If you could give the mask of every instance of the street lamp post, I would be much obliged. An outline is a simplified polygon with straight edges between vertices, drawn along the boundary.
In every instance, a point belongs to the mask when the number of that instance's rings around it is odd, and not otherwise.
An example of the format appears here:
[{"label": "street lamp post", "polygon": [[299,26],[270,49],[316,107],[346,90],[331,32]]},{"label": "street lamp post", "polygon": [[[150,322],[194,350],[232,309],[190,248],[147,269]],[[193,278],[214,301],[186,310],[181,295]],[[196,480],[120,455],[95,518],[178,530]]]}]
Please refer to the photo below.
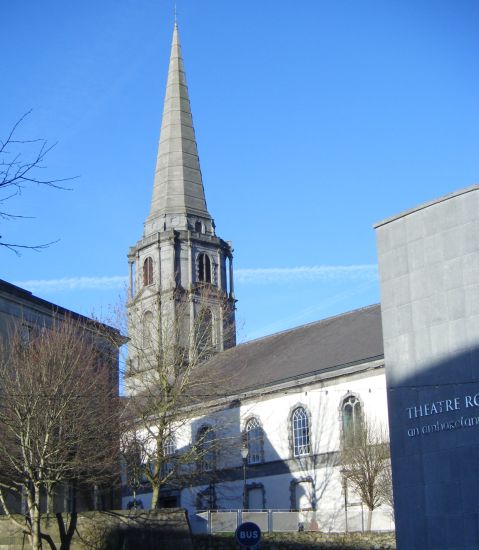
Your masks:
[{"label": "street lamp post", "polygon": [[247,509],[248,508],[246,484],[246,469],[248,453],[248,449],[247,445],[246,445],[241,448],[241,454],[243,462],[243,509]]}]

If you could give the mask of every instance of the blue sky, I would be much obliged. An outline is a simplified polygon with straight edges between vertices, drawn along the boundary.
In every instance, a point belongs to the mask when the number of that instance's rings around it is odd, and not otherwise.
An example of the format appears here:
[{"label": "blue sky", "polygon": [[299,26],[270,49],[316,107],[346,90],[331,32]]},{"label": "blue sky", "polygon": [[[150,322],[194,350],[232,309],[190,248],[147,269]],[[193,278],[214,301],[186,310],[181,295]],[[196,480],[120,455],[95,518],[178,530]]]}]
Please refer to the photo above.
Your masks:
[{"label": "blue sky", "polygon": [[[379,301],[373,222],[479,181],[479,69],[479,3],[474,0],[348,0],[261,1],[177,0],[179,27],[207,201],[219,235],[234,244],[240,339],[252,338]],[[0,223],[2,239],[31,244],[61,239],[43,252],[24,252],[20,257],[0,248],[0,277],[21,285],[42,297],[82,313],[104,314],[119,300],[127,272],[126,250],[139,239],[150,201],[173,22],[173,0],[84,0],[80,2],[19,0],[2,5],[2,70],[0,134],[3,138],[20,115],[33,108],[18,137],[42,137],[58,144],[49,156],[44,172],[52,177],[77,176],[70,191],[31,188],[9,203],[9,210],[35,218]]]}]

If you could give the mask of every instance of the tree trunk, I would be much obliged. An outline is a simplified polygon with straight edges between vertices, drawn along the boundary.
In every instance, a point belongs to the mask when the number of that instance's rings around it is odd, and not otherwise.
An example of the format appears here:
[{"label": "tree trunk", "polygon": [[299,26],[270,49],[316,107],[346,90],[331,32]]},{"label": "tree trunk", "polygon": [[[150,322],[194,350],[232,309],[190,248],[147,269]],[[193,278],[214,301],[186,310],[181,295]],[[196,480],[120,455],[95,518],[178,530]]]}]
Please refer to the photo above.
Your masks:
[{"label": "tree trunk", "polygon": [[159,507],[160,486],[156,484],[152,486],[152,496],[151,509],[155,509]]},{"label": "tree trunk", "polygon": [[29,496],[28,500],[29,508],[29,515],[31,523],[31,534],[32,550],[41,550],[42,547],[40,531],[40,493],[39,488],[35,487],[34,491],[34,495]]},{"label": "tree trunk", "polygon": [[373,509],[368,509],[367,529],[368,533],[369,532],[371,531],[372,523]]},{"label": "tree trunk", "polygon": [[47,510],[46,519],[47,525],[49,525],[50,519],[54,516],[55,512],[55,490],[53,486],[49,485],[47,487],[47,492],[46,497],[47,499],[46,504]]}]

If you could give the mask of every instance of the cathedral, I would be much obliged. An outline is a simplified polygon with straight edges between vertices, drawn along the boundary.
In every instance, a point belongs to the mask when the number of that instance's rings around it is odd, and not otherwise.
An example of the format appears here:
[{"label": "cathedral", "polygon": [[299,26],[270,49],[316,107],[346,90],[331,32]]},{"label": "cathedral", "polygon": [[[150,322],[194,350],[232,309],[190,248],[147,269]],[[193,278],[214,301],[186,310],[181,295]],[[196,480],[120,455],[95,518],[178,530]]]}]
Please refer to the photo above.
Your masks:
[{"label": "cathedral", "polygon": [[[229,382],[223,389],[203,398],[203,407],[190,412],[181,434],[168,438],[168,452],[171,460],[197,445],[201,434],[207,433],[220,443],[202,457],[201,465],[185,465],[195,472],[185,483],[167,483],[162,487],[159,502],[161,506],[181,506],[188,510],[193,528],[198,527],[211,510],[259,510],[296,511],[296,526],[309,523],[324,531],[364,529],[367,511],[360,497],[344,482],[339,458],[342,449],[349,445],[364,419],[387,428],[387,407],[380,305],[374,305],[237,345],[235,335],[235,304],[232,244],[218,236],[214,221],[207,207],[177,26],[175,22],[173,34],[160,137],[150,210],[140,239],[128,252],[130,271],[128,316],[130,345],[125,384],[126,396],[138,396],[151,381],[146,351],[165,337],[165,326],[175,327],[174,337],[178,347],[188,355],[187,362],[192,360],[192,335],[200,333],[196,348],[207,351],[207,360],[200,365],[205,373],[215,373],[216,391],[223,381]],[[372,529],[389,529],[393,527],[391,508],[382,504],[372,515]],[[151,488],[144,482],[137,494],[146,508],[151,504]],[[131,503],[131,493],[125,488],[123,504]]]}]

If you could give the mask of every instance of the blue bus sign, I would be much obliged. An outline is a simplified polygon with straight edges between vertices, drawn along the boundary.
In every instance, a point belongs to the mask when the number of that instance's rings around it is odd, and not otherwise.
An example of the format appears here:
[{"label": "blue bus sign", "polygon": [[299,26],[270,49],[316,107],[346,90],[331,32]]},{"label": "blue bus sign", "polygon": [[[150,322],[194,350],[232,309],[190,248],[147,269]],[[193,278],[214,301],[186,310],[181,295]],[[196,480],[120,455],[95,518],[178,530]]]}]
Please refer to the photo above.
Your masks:
[{"label": "blue bus sign", "polygon": [[235,532],[235,537],[238,543],[243,547],[253,547],[257,545],[260,541],[261,537],[261,531],[260,527],[256,524],[252,522],[245,522],[238,526]]}]

